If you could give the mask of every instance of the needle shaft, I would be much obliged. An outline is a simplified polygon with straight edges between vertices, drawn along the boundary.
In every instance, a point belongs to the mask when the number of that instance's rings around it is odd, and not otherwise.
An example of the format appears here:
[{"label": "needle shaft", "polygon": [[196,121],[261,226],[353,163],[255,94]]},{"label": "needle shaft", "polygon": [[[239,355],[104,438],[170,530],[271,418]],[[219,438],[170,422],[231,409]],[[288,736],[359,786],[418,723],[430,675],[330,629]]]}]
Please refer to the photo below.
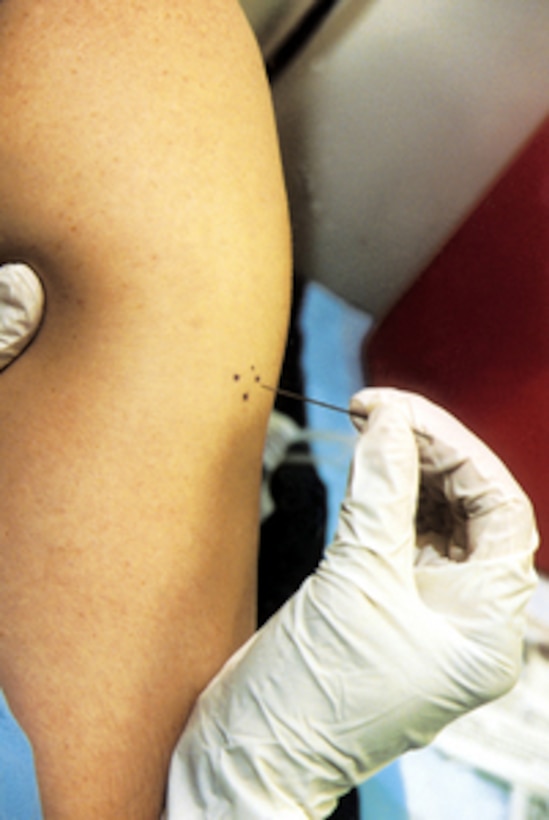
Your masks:
[{"label": "needle shaft", "polygon": [[352,416],[364,419],[368,418],[368,414],[354,411],[326,402],[322,401],[288,390],[281,388],[275,388],[265,384],[261,384],[262,388],[276,394],[287,398],[305,403],[313,404],[320,407],[344,414],[348,416]]}]

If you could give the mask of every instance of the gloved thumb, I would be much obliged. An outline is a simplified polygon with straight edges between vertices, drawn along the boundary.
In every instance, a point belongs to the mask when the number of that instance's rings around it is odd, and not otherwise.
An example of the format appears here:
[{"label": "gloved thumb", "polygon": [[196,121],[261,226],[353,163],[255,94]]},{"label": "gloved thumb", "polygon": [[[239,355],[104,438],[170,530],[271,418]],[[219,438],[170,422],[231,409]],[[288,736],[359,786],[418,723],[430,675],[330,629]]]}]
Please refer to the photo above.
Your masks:
[{"label": "gloved thumb", "polygon": [[44,308],[44,292],[39,279],[29,266],[21,263],[11,263],[0,266],[0,371],[9,365],[26,348],[37,332],[41,322]]},{"label": "gloved thumb", "polygon": [[407,417],[395,403],[380,401],[370,408],[369,416],[356,446],[350,471],[346,496],[342,505],[336,536],[330,549],[345,559],[346,573],[356,573],[358,563],[361,569],[365,568],[367,556],[391,567],[391,571],[404,572],[411,578],[415,537],[415,518],[418,498],[419,470],[417,445]]}]

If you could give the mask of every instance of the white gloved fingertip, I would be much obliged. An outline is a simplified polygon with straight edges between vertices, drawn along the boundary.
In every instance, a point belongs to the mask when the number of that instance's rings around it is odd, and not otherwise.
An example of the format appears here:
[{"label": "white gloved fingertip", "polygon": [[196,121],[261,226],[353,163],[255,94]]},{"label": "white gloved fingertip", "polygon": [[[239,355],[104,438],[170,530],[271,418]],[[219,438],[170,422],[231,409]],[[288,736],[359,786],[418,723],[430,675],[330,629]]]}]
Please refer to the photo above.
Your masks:
[{"label": "white gloved fingertip", "polygon": [[363,432],[368,424],[369,419],[375,408],[382,405],[394,407],[398,405],[402,411],[406,413],[407,409],[406,403],[403,400],[404,393],[394,388],[366,388],[356,393],[350,400],[349,411],[352,421],[359,432]]},{"label": "white gloved fingertip", "polygon": [[45,300],[43,287],[38,277],[31,268],[22,263],[11,263],[0,266],[0,371],[12,363],[29,344],[37,333],[42,320]]}]

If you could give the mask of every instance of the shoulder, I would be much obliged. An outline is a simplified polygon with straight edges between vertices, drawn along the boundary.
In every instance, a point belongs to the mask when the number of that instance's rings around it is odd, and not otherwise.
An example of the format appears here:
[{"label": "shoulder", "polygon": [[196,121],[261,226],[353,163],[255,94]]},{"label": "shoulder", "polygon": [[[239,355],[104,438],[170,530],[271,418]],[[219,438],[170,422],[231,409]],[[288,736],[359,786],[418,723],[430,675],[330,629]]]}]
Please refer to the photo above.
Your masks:
[{"label": "shoulder", "polygon": [[6,262],[19,250],[40,252],[40,263],[66,255],[74,278],[77,269],[72,252],[91,258],[95,250],[114,259],[118,245],[128,260],[141,241],[172,248],[177,234],[180,252],[186,243],[194,249],[211,230],[212,219],[221,223],[237,198],[241,204],[249,193],[248,181],[257,188],[260,180],[280,189],[276,150],[265,83],[256,48],[236,0],[193,0],[151,3],[123,0],[106,4],[89,0],[9,0],[0,6],[0,74],[4,80],[0,105],[0,256]]}]

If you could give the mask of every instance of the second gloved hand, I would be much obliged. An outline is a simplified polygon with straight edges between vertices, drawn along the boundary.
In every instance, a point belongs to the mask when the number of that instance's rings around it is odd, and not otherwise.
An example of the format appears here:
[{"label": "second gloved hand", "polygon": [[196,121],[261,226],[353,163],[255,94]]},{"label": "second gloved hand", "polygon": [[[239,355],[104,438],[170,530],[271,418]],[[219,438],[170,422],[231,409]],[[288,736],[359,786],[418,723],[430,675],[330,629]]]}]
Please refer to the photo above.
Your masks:
[{"label": "second gloved hand", "polygon": [[33,339],[41,323],[44,306],[44,292],[39,279],[29,266],[20,263],[11,263],[0,266],[0,372],[14,361]]},{"label": "second gloved hand", "polygon": [[406,750],[426,744],[452,719],[506,692],[517,680],[520,668],[524,609],[535,581],[531,558],[538,539],[531,507],[525,495],[498,459],[451,416],[416,396],[391,391],[367,390],[355,397],[354,406],[370,414],[358,442],[336,536],[317,572],[309,578],[291,600],[232,658],[201,696],[174,756],[170,775],[167,820],[198,817],[249,820],[302,817],[321,818],[330,814],[340,796]]}]

